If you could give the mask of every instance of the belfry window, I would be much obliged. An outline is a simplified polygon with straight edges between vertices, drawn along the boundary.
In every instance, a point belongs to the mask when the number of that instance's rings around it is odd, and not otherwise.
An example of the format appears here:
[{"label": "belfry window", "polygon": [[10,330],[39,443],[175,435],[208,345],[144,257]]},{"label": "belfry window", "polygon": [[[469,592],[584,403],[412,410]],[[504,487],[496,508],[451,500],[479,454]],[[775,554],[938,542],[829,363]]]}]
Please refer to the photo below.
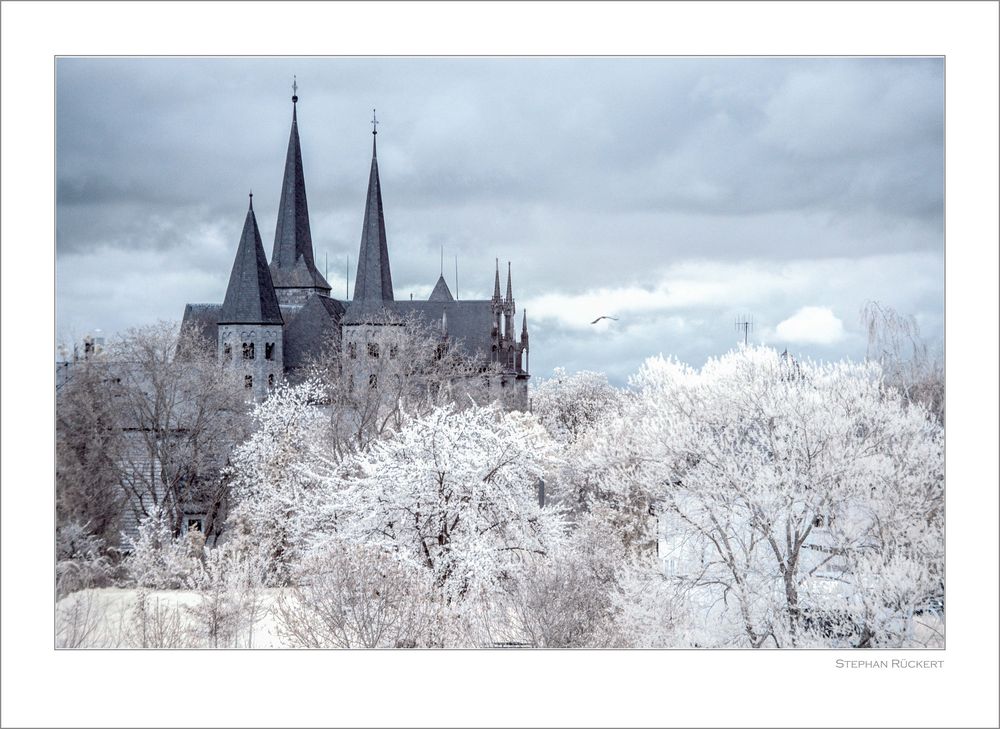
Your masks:
[{"label": "belfry window", "polygon": [[274,360],[274,355],[275,343],[265,343],[265,360]]},{"label": "belfry window", "polygon": [[254,342],[244,342],[242,346],[243,359],[250,360],[255,358]]}]

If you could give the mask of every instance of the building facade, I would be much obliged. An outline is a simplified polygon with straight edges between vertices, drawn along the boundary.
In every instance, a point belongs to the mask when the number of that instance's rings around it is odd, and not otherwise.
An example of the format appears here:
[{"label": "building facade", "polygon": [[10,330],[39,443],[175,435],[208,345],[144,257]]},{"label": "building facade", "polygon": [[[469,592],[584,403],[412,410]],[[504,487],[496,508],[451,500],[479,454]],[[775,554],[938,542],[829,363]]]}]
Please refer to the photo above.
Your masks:
[{"label": "building facade", "polygon": [[499,399],[513,408],[528,409],[529,338],[525,311],[518,320],[508,262],[505,294],[501,294],[499,259],[494,274],[493,298],[486,300],[456,300],[442,274],[427,301],[397,300],[394,295],[377,156],[377,130],[373,128],[372,157],[353,295],[351,301],[332,298],[330,286],[315,264],[297,119],[297,96],[292,95],[293,111],[271,261],[267,260],[253,208],[252,193],[223,304],[187,304],[182,325],[198,327],[222,360],[243,372],[245,386],[260,400],[280,379],[292,377],[319,358],[348,352],[345,375],[360,386],[379,387],[371,362],[383,353],[381,342],[388,327],[417,323],[440,339],[439,348],[465,356],[476,365],[477,384],[485,400]]}]

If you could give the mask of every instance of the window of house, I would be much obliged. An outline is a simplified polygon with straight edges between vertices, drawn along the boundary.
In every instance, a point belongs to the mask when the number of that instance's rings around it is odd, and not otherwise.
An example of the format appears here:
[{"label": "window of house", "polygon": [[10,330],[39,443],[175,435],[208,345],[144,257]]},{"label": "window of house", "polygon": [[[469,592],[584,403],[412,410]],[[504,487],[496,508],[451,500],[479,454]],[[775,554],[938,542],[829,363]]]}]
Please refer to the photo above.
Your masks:
[{"label": "window of house", "polygon": [[370,374],[369,379],[369,387],[372,389],[377,389],[377,374]]},{"label": "window of house", "polygon": [[274,355],[275,343],[265,343],[265,360],[274,360]]},{"label": "window of house", "polygon": [[244,388],[249,389],[253,387],[253,379],[252,375],[246,375],[244,379]]},{"label": "window of house", "polygon": [[367,344],[368,356],[371,358],[378,358],[380,353],[379,350],[379,343],[370,342]]},{"label": "window of house", "polygon": [[188,516],[186,519],[186,531],[190,532],[193,531],[204,532],[204,519],[200,516]]},{"label": "window of house", "polygon": [[251,360],[255,358],[254,343],[252,342],[244,342],[242,345],[243,359],[247,359]]},{"label": "window of house", "polygon": [[350,342],[348,345],[348,354],[351,359],[356,359],[357,354],[357,350],[356,343]]},{"label": "window of house", "polygon": [[223,352],[224,356],[227,361],[231,359],[232,355],[232,347],[230,343],[225,343],[223,348]]},{"label": "window of house", "polygon": [[817,528],[821,528],[825,526],[826,522],[825,518],[821,515],[816,515],[813,520],[813,526]]},{"label": "window of house", "polygon": [[268,375],[268,386],[269,388],[273,388],[275,383],[275,378],[273,373],[269,374]]}]

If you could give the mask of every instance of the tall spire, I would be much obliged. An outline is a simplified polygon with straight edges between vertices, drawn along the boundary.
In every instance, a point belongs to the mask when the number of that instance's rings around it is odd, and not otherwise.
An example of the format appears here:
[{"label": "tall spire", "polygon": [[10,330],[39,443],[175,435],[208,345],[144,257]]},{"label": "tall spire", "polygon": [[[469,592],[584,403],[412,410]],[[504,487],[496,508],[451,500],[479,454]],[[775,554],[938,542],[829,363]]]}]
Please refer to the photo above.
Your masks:
[{"label": "tall spire", "polygon": [[282,319],[253,209],[251,191],[250,201],[240,242],[236,254],[219,320],[220,324],[238,323],[253,324],[282,324]]},{"label": "tall spire", "polygon": [[380,302],[394,300],[388,252],[382,200],[375,143],[378,122],[374,115],[373,108],[373,146],[372,159],[354,294],[354,301]]},{"label": "tall spire", "polygon": [[521,336],[522,340],[526,339],[528,335],[526,317],[526,310],[523,310],[522,315],[522,327]]},{"label": "tall spire", "polygon": [[512,306],[513,302],[512,288],[511,275],[511,265],[508,260],[508,272],[506,288],[506,297],[505,302],[508,306]]},{"label": "tall spire", "polygon": [[500,289],[499,262],[496,258],[496,264],[495,281],[493,297],[494,302],[498,302],[501,300]]},{"label": "tall spire", "polygon": [[313,251],[300,143],[297,122],[297,81],[293,80],[293,112],[271,261],[271,271],[275,286],[279,288],[317,288],[329,291],[331,287],[315,265]]}]

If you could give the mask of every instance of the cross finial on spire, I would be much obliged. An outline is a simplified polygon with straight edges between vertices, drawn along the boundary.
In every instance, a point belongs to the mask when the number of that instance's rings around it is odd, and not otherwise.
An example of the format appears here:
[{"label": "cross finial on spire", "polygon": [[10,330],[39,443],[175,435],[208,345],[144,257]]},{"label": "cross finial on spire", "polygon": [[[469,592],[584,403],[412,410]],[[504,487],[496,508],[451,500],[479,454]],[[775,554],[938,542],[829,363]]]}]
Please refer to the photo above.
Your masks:
[{"label": "cross finial on spire", "polygon": [[293,85],[292,83],[293,94],[292,98],[293,104],[296,103],[298,99],[297,94],[297,80],[295,75],[293,75]]},{"label": "cross finial on spire", "polygon": [[371,124],[372,122],[373,128],[373,135],[377,135],[377,125],[378,123],[375,112],[375,108],[373,108],[373,118]]},{"label": "cross finial on spire", "polygon": [[252,188],[250,188],[249,193],[249,209],[253,211],[252,204],[252,199],[253,197]]}]

